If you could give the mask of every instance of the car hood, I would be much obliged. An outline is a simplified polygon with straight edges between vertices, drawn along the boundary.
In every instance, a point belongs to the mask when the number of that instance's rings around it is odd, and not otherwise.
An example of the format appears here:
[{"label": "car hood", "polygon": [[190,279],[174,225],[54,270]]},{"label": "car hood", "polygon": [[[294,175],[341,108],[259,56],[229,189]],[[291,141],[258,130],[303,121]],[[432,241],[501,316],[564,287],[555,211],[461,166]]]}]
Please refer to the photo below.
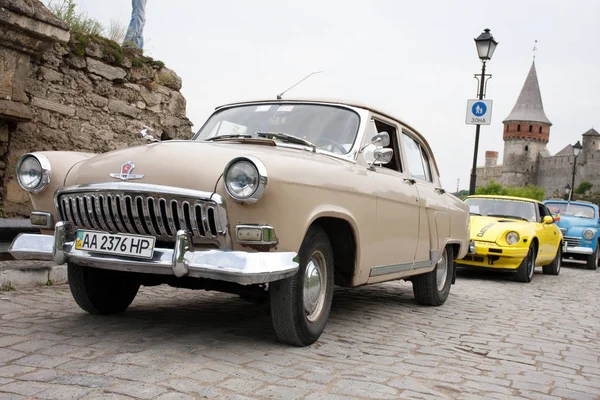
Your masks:
[{"label": "car hood", "polygon": [[520,234],[529,227],[530,222],[519,220],[504,218],[491,217],[471,215],[470,219],[471,225],[471,239],[478,241],[496,242],[500,236],[512,230],[516,231]]},{"label": "car hood", "polygon": [[324,155],[292,148],[279,147],[272,145],[224,142],[168,141],[118,150],[98,155],[77,164],[69,173],[65,181],[65,186],[111,182],[122,182],[120,178],[111,176],[120,174],[124,165],[130,161],[133,165],[128,174],[137,175],[139,179],[130,179],[129,182],[172,186],[209,192],[213,192],[218,181],[227,163],[236,157],[252,155],[260,159],[265,165],[269,174],[269,181],[273,180],[277,165],[286,164],[289,171],[289,165],[304,161],[309,163],[338,164],[344,161]]},{"label": "car hood", "polygon": [[574,227],[589,227],[596,228],[599,222],[594,219],[590,219],[586,218],[571,216],[566,216],[560,215],[560,219],[557,223],[558,227],[561,228],[568,229]]}]

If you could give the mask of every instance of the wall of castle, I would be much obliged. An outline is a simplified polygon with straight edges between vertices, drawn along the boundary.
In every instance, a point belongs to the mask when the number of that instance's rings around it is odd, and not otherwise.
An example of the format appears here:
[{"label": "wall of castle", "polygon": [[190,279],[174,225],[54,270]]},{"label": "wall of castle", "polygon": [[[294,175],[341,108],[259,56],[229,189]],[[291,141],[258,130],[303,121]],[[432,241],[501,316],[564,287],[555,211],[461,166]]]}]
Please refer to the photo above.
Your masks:
[{"label": "wall of castle", "polygon": [[497,166],[477,167],[477,174],[476,187],[487,186],[492,180],[497,183],[501,183],[502,167],[501,165]]},{"label": "wall of castle", "polygon": [[32,59],[28,76],[22,78],[31,114],[31,120],[0,127],[0,147],[5,146],[6,153],[0,156],[0,192],[3,196],[4,215],[9,217],[28,216],[30,212],[30,203],[27,195],[19,186],[15,176],[16,162],[21,155],[29,151],[72,150],[99,153],[130,146],[144,144],[137,134],[144,125],[153,127],[152,135],[164,139],[191,138],[191,123],[186,117],[186,101],[179,91],[182,81],[174,72],[147,58],[131,58],[116,51],[114,46],[92,42],[67,45],[56,44],[39,59]]},{"label": "wall of castle", "polygon": [[501,183],[505,185],[516,186],[524,186],[530,183],[537,184],[536,176],[538,169],[538,158],[541,153],[546,152],[546,143],[542,141],[522,139],[505,140],[505,143],[502,170],[502,176]]}]

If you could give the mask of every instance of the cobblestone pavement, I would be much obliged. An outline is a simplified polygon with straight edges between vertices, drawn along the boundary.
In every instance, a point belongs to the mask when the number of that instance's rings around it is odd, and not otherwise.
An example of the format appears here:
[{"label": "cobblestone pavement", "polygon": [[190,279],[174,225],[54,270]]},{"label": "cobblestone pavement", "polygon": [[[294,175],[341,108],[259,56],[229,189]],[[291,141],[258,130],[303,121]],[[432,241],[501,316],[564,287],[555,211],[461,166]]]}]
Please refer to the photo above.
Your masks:
[{"label": "cobblestone pavement", "polygon": [[142,288],[132,306],[122,315],[106,317],[87,315],[74,304],[66,284],[0,293],[0,399],[40,398],[127,399],[259,398],[310,399],[368,398],[555,399],[559,398],[600,399],[600,271],[564,267],[559,277],[536,274],[531,284],[514,283],[504,276],[462,270],[445,306],[434,308],[416,306],[409,283],[397,282],[348,290],[336,289],[331,319],[322,338],[312,347],[297,348],[275,343],[267,304],[257,305],[226,294],[159,287]]}]

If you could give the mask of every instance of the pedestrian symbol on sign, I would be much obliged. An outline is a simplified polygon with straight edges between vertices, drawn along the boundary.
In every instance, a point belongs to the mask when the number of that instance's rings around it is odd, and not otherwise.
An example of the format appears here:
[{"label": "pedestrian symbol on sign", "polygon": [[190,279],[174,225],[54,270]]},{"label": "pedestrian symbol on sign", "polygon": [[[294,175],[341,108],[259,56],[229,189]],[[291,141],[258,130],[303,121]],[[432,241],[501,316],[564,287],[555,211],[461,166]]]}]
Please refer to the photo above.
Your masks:
[{"label": "pedestrian symbol on sign", "polygon": [[472,107],[472,113],[476,116],[482,116],[486,114],[487,108],[486,104],[482,102],[476,102]]}]

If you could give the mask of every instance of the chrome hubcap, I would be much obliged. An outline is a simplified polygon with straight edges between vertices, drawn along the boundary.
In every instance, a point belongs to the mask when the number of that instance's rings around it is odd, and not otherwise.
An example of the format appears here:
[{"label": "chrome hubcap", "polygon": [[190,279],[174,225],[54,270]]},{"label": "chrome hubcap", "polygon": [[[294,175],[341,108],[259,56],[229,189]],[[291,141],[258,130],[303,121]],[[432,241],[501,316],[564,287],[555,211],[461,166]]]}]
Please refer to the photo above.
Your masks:
[{"label": "chrome hubcap", "polygon": [[312,255],[307,265],[304,278],[303,301],[305,313],[308,321],[313,322],[317,320],[322,312],[325,301],[327,274],[326,263],[325,258],[320,251],[315,251]]},{"label": "chrome hubcap", "polygon": [[446,257],[446,252],[444,249],[441,259],[438,261],[436,269],[436,279],[438,291],[442,291],[446,283],[447,277],[447,273],[448,267]]}]

